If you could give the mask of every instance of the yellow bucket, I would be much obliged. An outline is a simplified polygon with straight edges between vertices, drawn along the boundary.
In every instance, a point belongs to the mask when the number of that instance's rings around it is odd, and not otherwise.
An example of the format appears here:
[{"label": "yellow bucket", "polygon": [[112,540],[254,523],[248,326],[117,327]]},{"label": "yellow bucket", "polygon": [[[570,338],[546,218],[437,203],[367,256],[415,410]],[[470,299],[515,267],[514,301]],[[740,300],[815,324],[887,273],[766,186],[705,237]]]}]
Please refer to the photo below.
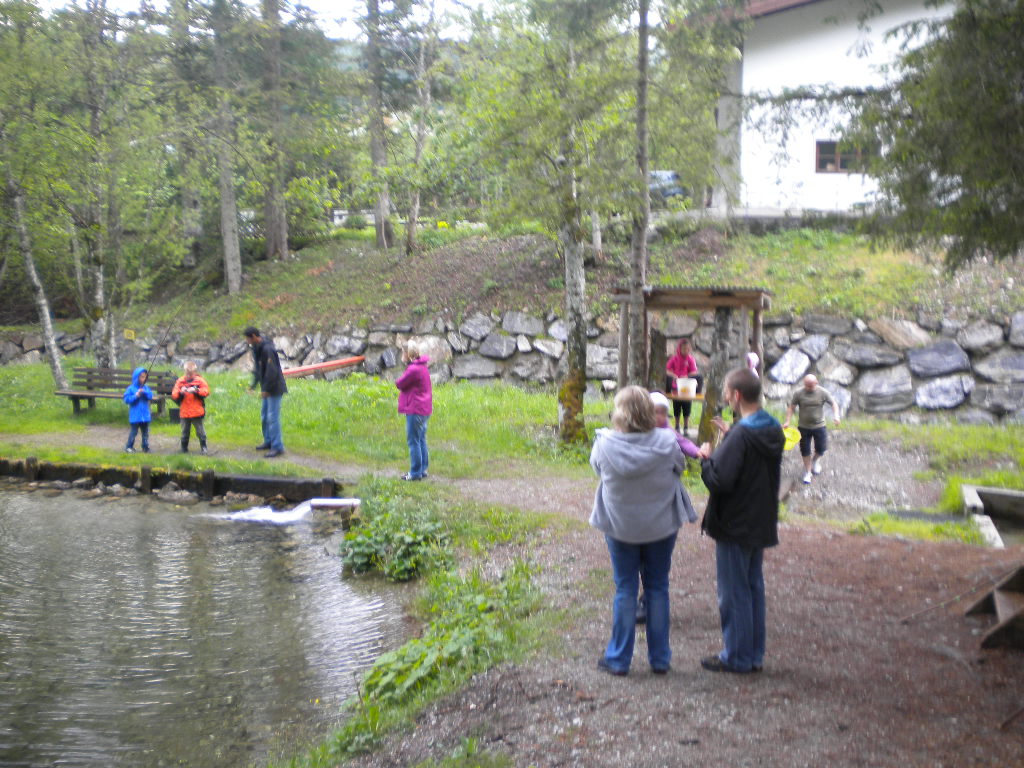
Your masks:
[{"label": "yellow bucket", "polygon": [[788,451],[797,445],[800,440],[800,431],[795,427],[788,427],[783,430],[785,438],[784,450]]}]

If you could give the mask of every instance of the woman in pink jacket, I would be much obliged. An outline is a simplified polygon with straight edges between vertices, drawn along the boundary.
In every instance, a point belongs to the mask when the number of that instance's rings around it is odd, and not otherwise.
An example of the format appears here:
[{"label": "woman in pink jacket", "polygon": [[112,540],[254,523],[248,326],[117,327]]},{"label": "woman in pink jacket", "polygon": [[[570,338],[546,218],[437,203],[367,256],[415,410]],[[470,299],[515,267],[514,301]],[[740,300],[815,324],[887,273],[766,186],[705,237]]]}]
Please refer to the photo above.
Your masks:
[{"label": "woman in pink jacket", "polygon": [[410,471],[401,476],[403,480],[417,481],[428,476],[429,457],[426,439],[427,423],[432,411],[432,389],[428,366],[429,357],[420,355],[419,346],[411,340],[406,346],[402,354],[402,361],[407,364],[406,371],[396,380],[396,385],[399,390],[398,413],[406,415],[407,440],[410,454]]},{"label": "woman in pink jacket", "polygon": [[[683,338],[678,341],[675,353],[668,360],[666,364],[666,393],[672,393],[675,378],[695,378],[697,382],[697,392],[701,390],[702,378],[698,372],[697,365],[692,353],[689,338]],[[688,429],[692,406],[692,402],[673,400],[673,410],[676,430],[680,429],[680,414],[683,414],[683,433]]]}]

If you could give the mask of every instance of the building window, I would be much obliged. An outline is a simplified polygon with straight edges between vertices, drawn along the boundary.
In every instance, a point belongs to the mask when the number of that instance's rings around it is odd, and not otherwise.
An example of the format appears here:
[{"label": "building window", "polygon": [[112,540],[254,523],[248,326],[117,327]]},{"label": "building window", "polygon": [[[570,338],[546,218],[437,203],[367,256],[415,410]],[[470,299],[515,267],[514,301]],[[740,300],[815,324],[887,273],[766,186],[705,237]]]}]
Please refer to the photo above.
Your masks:
[{"label": "building window", "polygon": [[816,173],[843,173],[864,172],[867,167],[868,159],[874,153],[834,141],[816,141]]}]

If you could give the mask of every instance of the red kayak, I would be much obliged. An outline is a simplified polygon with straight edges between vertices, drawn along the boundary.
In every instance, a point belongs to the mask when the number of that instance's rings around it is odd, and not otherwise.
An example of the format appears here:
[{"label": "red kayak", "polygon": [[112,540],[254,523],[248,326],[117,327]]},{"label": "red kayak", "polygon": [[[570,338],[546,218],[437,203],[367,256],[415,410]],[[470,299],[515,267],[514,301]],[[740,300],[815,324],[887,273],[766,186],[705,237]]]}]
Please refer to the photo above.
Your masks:
[{"label": "red kayak", "polygon": [[285,377],[301,377],[313,375],[344,367],[361,363],[365,360],[365,356],[356,356],[347,358],[329,361],[296,367],[282,370]]}]

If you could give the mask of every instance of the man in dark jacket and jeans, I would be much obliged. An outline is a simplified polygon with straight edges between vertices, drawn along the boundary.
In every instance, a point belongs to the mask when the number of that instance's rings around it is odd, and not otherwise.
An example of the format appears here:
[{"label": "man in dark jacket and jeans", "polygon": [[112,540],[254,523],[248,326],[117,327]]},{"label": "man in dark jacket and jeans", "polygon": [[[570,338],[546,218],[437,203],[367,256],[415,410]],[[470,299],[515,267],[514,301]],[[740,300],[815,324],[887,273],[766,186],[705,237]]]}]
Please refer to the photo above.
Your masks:
[{"label": "man in dark jacket and jeans", "polygon": [[261,419],[263,442],[256,450],[267,450],[266,459],[280,456],[284,451],[281,432],[280,413],[282,399],[287,390],[277,351],[270,339],[263,339],[258,328],[249,326],[243,333],[252,350],[253,360],[253,379],[249,388],[251,392],[259,384],[262,398]]},{"label": "man in dark jacket and jeans", "polygon": [[718,417],[715,426],[724,433],[721,443],[713,453],[709,442],[701,446],[702,478],[710,494],[701,529],[716,541],[717,590],[724,645],[720,654],[702,659],[701,666],[709,671],[743,673],[758,672],[762,669],[765,650],[765,597],[762,567],[764,548],[777,545],[778,497],[782,457],[785,439],[779,422],[760,407],[761,381],[750,369],[735,369],[727,375],[723,389],[723,400],[742,418],[730,428]]}]

